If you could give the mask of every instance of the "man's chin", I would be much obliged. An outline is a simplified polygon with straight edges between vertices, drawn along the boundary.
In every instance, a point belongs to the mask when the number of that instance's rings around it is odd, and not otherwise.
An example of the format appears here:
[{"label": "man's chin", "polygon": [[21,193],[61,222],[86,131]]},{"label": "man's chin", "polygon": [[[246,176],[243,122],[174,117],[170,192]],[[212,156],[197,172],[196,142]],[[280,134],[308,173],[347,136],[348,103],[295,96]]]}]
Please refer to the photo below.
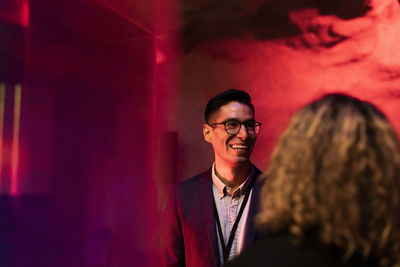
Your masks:
[{"label": "man's chin", "polygon": [[241,164],[239,165],[246,164],[249,162],[249,157],[244,157],[244,156],[242,157],[238,156],[234,158],[236,159],[234,160],[236,164]]}]

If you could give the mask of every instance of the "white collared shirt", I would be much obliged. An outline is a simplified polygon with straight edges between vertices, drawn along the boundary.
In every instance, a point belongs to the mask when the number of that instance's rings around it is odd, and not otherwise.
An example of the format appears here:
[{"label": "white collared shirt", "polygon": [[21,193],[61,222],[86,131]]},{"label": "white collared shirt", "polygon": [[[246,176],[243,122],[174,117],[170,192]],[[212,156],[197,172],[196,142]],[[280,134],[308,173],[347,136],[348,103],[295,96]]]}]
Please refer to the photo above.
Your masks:
[{"label": "white collared shirt", "polygon": [[[220,180],[216,174],[215,167],[215,162],[212,167],[213,195],[217,209],[218,214],[224,238],[225,244],[227,244],[231,230],[235,221],[248,187],[251,183],[252,179],[254,179],[254,168],[251,164],[251,170],[249,175],[241,185],[233,192]],[[241,218],[238,225],[230,253],[229,260],[240,254],[243,248],[245,233],[247,228],[248,214],[251,200],[252,188],[251,188],[250,194]],[[218,229],[216,223],[216,228],[219,252],[221,266],[223,263],[223,254]]]}]

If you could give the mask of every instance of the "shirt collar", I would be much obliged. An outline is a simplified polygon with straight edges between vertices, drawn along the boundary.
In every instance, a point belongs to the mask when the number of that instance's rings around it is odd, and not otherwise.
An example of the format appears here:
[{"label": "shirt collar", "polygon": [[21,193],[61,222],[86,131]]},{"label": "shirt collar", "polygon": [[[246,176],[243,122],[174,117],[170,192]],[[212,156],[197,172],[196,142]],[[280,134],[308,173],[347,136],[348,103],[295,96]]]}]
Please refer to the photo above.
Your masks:
[{"label": "shirt collar", "polygon": [[212,166],[212,180],[214,184],[217,188],[220,194],[221,199],[227,195],[227,194],[233,197],[237,197],[245,194],[254,176],[254,166],[250,163],[251,168],[249,174],[243,183],[233,192],[232,192],[230,188],[225,185],[219,178],[216,174],[215,165],[215,161]]}]

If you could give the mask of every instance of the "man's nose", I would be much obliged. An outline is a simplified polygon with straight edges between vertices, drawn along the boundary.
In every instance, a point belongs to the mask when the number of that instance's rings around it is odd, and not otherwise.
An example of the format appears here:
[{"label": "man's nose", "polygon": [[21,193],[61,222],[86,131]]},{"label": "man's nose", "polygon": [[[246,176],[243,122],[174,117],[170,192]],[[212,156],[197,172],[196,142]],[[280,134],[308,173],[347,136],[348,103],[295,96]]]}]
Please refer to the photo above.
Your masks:
[{"label": "man's nose", "polygon": [[247,139],[248,135],[249,135],[246,127],[244,126],[246,125],[241,124],[240,127],[238,134],[237,132],[237,137],[238,137],[242,139]]}]

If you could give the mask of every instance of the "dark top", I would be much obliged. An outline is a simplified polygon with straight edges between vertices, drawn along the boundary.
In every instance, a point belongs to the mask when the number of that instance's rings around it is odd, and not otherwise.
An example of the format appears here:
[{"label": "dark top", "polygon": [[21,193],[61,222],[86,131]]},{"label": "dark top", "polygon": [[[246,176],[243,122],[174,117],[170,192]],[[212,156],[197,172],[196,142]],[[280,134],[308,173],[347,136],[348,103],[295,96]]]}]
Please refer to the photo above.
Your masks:
[{"label": "dark top", "polygon": [[359,257],[355,255],[348,261],[343,264],[342,259],[343,253],[337,249],[320,244],[316,239],[308,240],[304,242],[300,245],[296,245],[295,241],[292,235],[285,233],[279,234],[272,234],[250,247],[232,261],[224,265],[224,267],[238,267],[242,266],[251,267],[251,266],[258,267],[311,267],[315,266],[322,267],[373,267],[378,266],[375,261],[372,260],[364,261]]}]

